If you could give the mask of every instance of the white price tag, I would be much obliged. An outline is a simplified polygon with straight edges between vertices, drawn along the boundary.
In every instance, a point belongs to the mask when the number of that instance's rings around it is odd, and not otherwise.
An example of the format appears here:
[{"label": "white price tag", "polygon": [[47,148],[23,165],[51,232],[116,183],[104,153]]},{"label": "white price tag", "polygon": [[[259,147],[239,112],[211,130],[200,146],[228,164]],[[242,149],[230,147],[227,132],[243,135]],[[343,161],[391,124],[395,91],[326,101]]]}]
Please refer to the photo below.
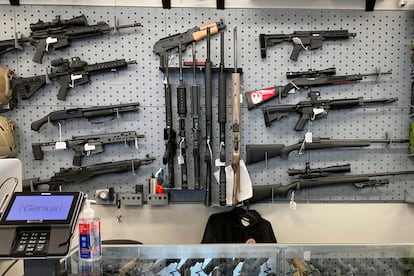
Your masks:
[{"label": "white price tag", "polygon": [[289,205],[289,208],[295,210],[296,210],[296,202],[294,200],[295,196],[295,192],[293,191],[292,190],[291,197]]},{"label": "white price tag", "polygon": [[304,251],[304,261],[305,261],[309,262],[311,259],[311,252],[309,251]]},{"label": "white price tag", "polygon": [[182,155],[179,155],[177,159],[177,161],[179,165],[184,164],[184,159]]},{"label": "white price tag", "polygon": [[66,149],[66,143],[62,141],[58,142],[56,142],[55,145],[55,149]]},{"label": "white price tag", "polygon": [[225,162],[221,162],[220,159],[215,159],[215,166],[218,167],[225,166]]},{"label": "white price tag", "polygon": [[313,135],[312,132],[308,132],[305,134],[305,138],[304,139],[306,143],[312,143],[313,139]]},{"label": "white price tag", "polygon": [[84,151],[91,151],[96,149],[95,145],[93,144],[89,145],[91,144],[86,143],[84,146]]}]

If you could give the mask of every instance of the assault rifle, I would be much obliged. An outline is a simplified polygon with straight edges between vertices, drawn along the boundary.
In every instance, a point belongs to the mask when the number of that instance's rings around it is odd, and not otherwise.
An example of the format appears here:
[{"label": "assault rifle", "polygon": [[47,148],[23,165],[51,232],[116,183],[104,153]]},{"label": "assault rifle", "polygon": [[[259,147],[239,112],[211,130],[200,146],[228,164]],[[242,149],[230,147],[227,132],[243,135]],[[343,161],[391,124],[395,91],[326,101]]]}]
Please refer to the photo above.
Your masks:
[{"label": "assault rifle", "polygon": [[[270,87],[248,92],[245,93],[249,110],[255,108],[260,105],[274,98],[279,97],[287,97],[289,93],[292,89],[310,88],[312,87],[332,85],[342,84],[349,83],[362,80],[363,77],[372,76],[376,76],[377,78],[381,75],[387,74],[391,74],[391,70],[386,72],[380,72],[378,71],[374,73],[334,76],[327,74],[314,74],[310,77],[308,76],[295,78],[285,86],[278,86]],[[317,72],[321,72],[324,70],[318,70]],[[301,73],[305,73],[308,71],[300,72]]]},{"label": "assault rifle", "polygon": [[88,156],[91,154],[96,154],[100,153],[104,151],[104,145],[109,144],[119,143],[123,143],[127,144],[129,142],[134,141],[136,149],[138,147],[137,140],[139,138],[143,138],[145,135],[139,135],[134,131],[128,131],[126,132],[105,133],[99,134],[80,136],[74,136],[70,139],[64,141],[56,142],[55,141],[38,143],[32,143],[32,149],[35,160],[42,160],[44,156],[42,149],[42,147],[49,146],[55,146],[56,149],[64,149],[69,148],[75,151],[75,154],[73,160],[73,166],[81,166],[82,160],[84,156]]},{"label": "assault rifle", "polygon": [[313,137],[311,142],[309,142],[302,140],[295,144],[287,146],[280,144],[250,144],[246,145],[246,164],[250,164],[280,156],[282,159],[287,160],[289,155],[292,151],[298,150],[300,155],[305,150],[336,148],[346,148],[367,147],[372,144],[381,143],[387,144],[400,143],[407,143],[409,139],[336,139]]},{"label": "assault rifle", "polygon": [[268,47],[287,41],[294,43],[294,48],[291,54],[290,59],[296,61],[301,50],[312,50],[317,49],[322,47],[323,41],[328,40],[348,39],[351,37],[355,37],[357,33],[349,33],[348,30],[323,30],[321,31],[295,31],[291,34],[259,34],[259,38],[261,54],[261,58],[266,58],[266,52]]},{"label": "assault rifle", "polygon": [[60,122],[65,121],[69,119],[80,118],[85,118],[89,119],[97,117],[110,116],[119,116],[120,113],[129,112],[134,112],[138,111],[139,102],[134,103],[122,104],[115,105],[103,106],[97,106],[86,108],[81,108],[67,109],[55,111],[52,112],[40,119],[31,123],[31,130],[38,131],[45,123],[50,122],[54,124],[58,124]]},{"label": "assault rifle", "polygon": [[51,62],[51,65],[59,68],[57,72],[52,72],[48,74],[30,77],[17,77],[12,80],[12,86],[15,92],[19,93],[22,99],[25,100],[29,99],[46,84],[51,82],[51,80],[57,79],[60,86],[57,96],[58,100],[66,100],[66,97],[69,90],[78,86],[86,84],[90,82],[90,75],[95,73],[115,71],[126,68],[130,64],[136,64],[136,60],[128,61],[124,59],[110,61],[101,63],[89,64],[78,57],[72,57],[70,60],[61,58]]},{"label": "assault rifle", "polygon": [[168,65],[168,61],[166,61],[165,55],[171,50],[176,49],[181,43],[182,47],[182,51],[185,51],[186,47],[191,44],[195,41],[199,41],[207,37],[207,28],[210,28],[210,34],[213,35],[226,28],[226,25],[221,21],[219,22],[212,22],[208,23],[198,26],[192,28],[183,33],[175,34],[161,39],[156,42],[153,47],[153,52],[160,56],[160,67],[164,68]]},{"label": "assault rifle", "polygon": [[309,120],[314,120],[326,117],[329,109],[344,109],[357,107],[361,107],[368,104],[389,104],[398,100],[398,98],[388,98],[364,100],[363,97],[344,99],[322,100],[319,99],[320,93],[315,91],[309,93],[310,101],[301,101],[297,104],[292,104],[268,106],[263,108],[263,113],[266,127],[270,127],[272,121],[283,119],[281,118],[288,116],[292,112],[296,112],[300,114],[300,117],[294,129],[298,131],[302,131]]},{"label": "assault rifle", "polygon": [[84,182],[96,176],[112,173],[119,173],[127,171],[134,171],[142,165],[147,165],[152,163],[156,158],[147,156],[142,159],[135,159],[102,163],[82,167],[62,168],[49,179],[41,180],[39,178],[23,179],[23,189],[32,191],[37,190],[38,186],[43,191],[46,186],[49,191],[53,191],[58,190],[59,187],[63,185],[67,185],[71,183]]},{"label": "assault rifle", "polygon": [[253,197],[248,200],[252,203],[258,202],[278,196],[286,196],[289,191],[322,186],[348,184],[352,184],[357,188],[364,188],[370,186],[375,186],[384,185],[389,183],[388,179],[372,179],[378,177],[392,176],[401,175],[414,174],[414,169],[409,171],[384,172],[382,173],[373,173],[350,175],[331,176],[313,177],[309,178],[300,176],[287,185],[278,184],[274,185],[269,185],[253,186]]},{"label": "assault rifle", "polygon": [[30,25],[31,33],[29,37],[16,38],[0,41],[0,55],[16,49],[22,49],[21,44],[29,42],[36,47],[36,50],[33,59],[34,62],[41,63],[45,53],[51,50],[64,48],[70,46],[72,40],[77,39],[93,37],[102,35],[112,31],[127,28],[139,27],[143,26],[139,23],[124,25],[119,25],[117,23],[114,27],[110,27],[106,22],[99,22],[95,25],[88,25],[86,17],[83,15],[66,20],[61,20],[60,15],[58,15],[50,22],[44,22],[40,20],[36,23]]}]

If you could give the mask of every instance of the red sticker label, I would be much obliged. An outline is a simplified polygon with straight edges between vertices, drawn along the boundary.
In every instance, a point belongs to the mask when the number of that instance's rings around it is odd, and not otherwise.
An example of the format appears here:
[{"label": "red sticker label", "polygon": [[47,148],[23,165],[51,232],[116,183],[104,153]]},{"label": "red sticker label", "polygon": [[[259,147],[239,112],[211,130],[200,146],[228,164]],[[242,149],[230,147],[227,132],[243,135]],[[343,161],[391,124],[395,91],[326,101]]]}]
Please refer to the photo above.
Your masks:
[{"label": "red sticker label", "polygon": [[275,87],[268,87],[270,88],[266,88],[250,92],[249,91],[250,98],[252,103],[256,105],[266,101],[274,97],[275,93]]}]

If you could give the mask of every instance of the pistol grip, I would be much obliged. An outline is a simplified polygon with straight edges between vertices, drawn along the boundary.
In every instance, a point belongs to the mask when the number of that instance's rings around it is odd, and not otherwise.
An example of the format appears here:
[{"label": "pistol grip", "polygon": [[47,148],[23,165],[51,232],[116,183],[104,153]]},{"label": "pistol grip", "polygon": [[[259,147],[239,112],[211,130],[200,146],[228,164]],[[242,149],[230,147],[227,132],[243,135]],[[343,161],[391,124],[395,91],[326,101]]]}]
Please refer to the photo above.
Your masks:
[{"label": "pistol grip", "polygon": [[41,145],[36,143],[34,144],[32,144],[32,150],[34,157],[35,160],[42,160],[44,156],[43,152],[41,148]]},{"label": "pistol grip", "polygon": [[296,61],[297,61],[299,53],[303,50],[303,47],[299,44],[295,44],[292,52],[290,56],[290,59]]}]

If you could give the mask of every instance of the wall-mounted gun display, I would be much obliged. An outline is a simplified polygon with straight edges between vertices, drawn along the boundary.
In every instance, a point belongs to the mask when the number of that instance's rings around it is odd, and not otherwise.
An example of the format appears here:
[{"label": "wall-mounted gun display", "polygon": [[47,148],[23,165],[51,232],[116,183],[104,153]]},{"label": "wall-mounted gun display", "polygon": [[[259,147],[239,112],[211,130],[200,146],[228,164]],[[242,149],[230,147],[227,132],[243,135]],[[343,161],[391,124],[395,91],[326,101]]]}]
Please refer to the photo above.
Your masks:
[{"label": "wall-mounted gun display", "polygon": [[106,22],[99,22],[95,25],[88,25],[86,17],[83,15],[66,20],[62,20],[58,14],[52,22],[44,22],[40,20],[36,23],[30,24],[31,33],[29,37],[16,38],[0,41],[0,55],[14,50],[23,48],[20,44],[29,42],[36,47],[36,50],[33,58],[33,62],[42,63],[43,56],[46,52],[57,49],[61,49],[70,46],[72,40],[77,39],[83,39],[102,35],[117,30],[127,28],[139,27],[143,26],[139,23],[124,25],[120,25],[116,24],[114,27],[110,27]]},{"label": "wall-mounted gun display", "polygon": [[128,61],[124,59],[110,61],[101,63],[89,64],[78,57],[72,57],[70,60],[61,58],[51,62],[51,66],[58,67],[58,71],[49,73],[42,75],[30,77],[17,77],[12,80],[12,88],[20,95],[23,100],[29,99],[45,85],[56,79],[60,86],[57,96],[58,100],[66,100],[66,97],[69,90],[78,86],[86,84],[90,82],[90,75],[102,72],[111,72],[127,68],[129,64],[136,64],[136,60]]},{"label": "wall-mounted gun display", "polygon": [[73,160],[73,166],[80,166],[82,162],[83,157],[92,154],[96,154],[100,153],[104,151],[104,145],[108,144],[121,143],[126,144],[130,142],[135,142],[135,147],[138,148],[138,144],[137,140],[144,137],[144,135],[139,135],[134,131],[128,131],[126,132],[104,133],[91,135],[77,136],[73,136],[72,139],[68,139],[64,141],[56,141],[36,143],[32,143],[32,149],[35,160],[42,160],[44,156],[43,152],[42,147],[46,147],[53,146],[57,149],[66,148],[74,150],[75,154]]},{"label": "wall-mounted gun display", "polygon": [[336,139],[313,137],[311,142],[309,142],[302,140],[295,144],[287,146],[280,144],[246,144],[246,164],[250,164],[266,160],[271,158],[280,156],[282,159],[287,160],[290,153],[297,150],[300,153],[307,150],[336,148],[346,148],[367,147],[373,144],[381,143],[384,144],[403,143],[407,143],[409,139]]},{"label": "wall-mounted gun display", "polygon": [[135,159],[101,163],[83,167],[61,168],[59,172],[57,172],[49,179],[42,180],[38,178],[27,179],[23,180],[23,189],[27,191],[34,191],[38,190],[45,191],[45,190],[54,191],[59,190],[59,186],[67,185],[72,183],[83,182],[88,180],[96,176],[113,173],[119,173],[129,171],[134,172],[141,166],[150,164],[154,162],[155,158],[147,156],[142,159]]},{"label": "wall-mounted gun display", "polygon": [[308,94],[311,100],[307,101],[301,101],[297,104],[283,104],[263,107],[263,113],[266,127],[270,127],[273,121],[280,120],[284,117],[288,116],[292,111],[300,114],[300,117],[294,128],[296,131],[302,131],[307,122],[327,117],[329,109],[346,109],[358,107],[364,107],[367,105],[383,105],[392,103],[398,100],[398,98],[388,98],[364,100],[363,97],[344,99],[322,100],[319,99],[320,93],[316,91],[313,91]]},{"label": "wall-mounted gun display", "polygon": [[48,122],[55,124],[65,121],[69,119],[82,118],[87,118],[88,120],[92,118],[98,117],[113,116],[111,117],[119,116],[120,113],[129,112],[137,112],[139,109],[139,103],[137,102],[135,103],[121,104],[105,106],[98,106],[86,108],[81,108],[67,109],[55,111],[52,112],[40,119],[31,123],[31,129],[35,131],[39,131],[42,126]]},{"label": "wall-mounted gun display", "polygon": [[[362,80],[364,77],[371,76],[376,76],[377,78],[381,75],[387,74],[391,74],[391,71],[383,72],[378,71],[374,73],[361,74],[334,76],[330,72],[327,74],[323,72],[325,70],[317,70],[315,74],[310,76],[300,77],[294,79],[285,86],[277,86],[265,88],[253,91],[247,92],[245,94],[247,100],[248,110],[252,109],[272,99],[279,97],[287,97],[289,92],[294,89],[308,88],[320,86],[335,85],[349,83]],[[313,71],[305,71],[304,73],[308,73]]]},{"label": "wall-mounted gun display", "polygon": [[294,44],[294,48],[291,54],[290,59],[296,61],[301,50],[306,50],[304,51],[311,50],[321,48],[324,41],[327,40],[331,40],[348,39],[356,36],[356,33],[349,33],[348,30],[322,30],[320,31],[295,31],[291,34],[259,34],[259,38],[261,54],[261,58],[266,58],[266,52],[268,47],[287,41],[287,42],[291,42]]}]

